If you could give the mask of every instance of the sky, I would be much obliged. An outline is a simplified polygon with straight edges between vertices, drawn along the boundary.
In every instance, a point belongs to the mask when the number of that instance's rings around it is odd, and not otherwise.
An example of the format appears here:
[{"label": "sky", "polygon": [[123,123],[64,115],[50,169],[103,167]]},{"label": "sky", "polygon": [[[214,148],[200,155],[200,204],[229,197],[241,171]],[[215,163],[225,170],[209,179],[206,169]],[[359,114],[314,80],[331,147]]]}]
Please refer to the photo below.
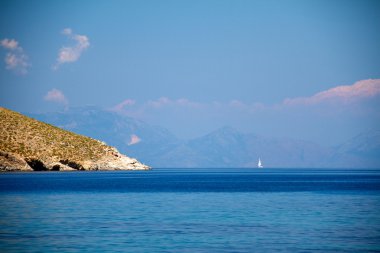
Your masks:
[{"label": "sky", "polygon": [[197,137],[223,126],[230,126],[242,131],[268,136],[310,140],[325,145],[336,145],[361,132],[379,128],[380,116],[380,5],[380,1],[306,0],[226,1],[220,0],[144,1],[40,1],[12,1],[0,1],[0,105],[21,112],[65,111],[73,107],[94,105],[143,120],[149,123],[167,128],[179,137],[184,139]]}]

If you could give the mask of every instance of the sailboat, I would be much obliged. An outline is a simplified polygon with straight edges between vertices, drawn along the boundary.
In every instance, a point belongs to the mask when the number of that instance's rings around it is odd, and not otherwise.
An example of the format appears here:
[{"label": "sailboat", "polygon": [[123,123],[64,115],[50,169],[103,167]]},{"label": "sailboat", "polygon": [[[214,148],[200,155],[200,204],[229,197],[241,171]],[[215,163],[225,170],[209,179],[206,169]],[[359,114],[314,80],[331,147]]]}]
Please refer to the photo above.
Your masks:
[{"label": "sailboat", "polygon": [[261,162],[260,158],[259,158],[257,166],[259,168],[263,168],[263,166]]}]

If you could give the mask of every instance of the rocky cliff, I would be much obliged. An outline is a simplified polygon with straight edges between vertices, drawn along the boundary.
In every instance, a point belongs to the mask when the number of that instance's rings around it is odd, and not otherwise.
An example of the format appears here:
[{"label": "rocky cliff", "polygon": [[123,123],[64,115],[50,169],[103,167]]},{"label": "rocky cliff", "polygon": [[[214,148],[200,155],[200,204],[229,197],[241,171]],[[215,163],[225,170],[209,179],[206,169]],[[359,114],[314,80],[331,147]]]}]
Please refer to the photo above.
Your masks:
[{"label": "rocky cliff", "polygon": [[114,148],[100,141],[70,132],[25,116],[16,112],[0,107],[0,171],[46,171],[51,170],[55,171],[66,170],[147,170],[149,167],[139,162],[120,153]]}]

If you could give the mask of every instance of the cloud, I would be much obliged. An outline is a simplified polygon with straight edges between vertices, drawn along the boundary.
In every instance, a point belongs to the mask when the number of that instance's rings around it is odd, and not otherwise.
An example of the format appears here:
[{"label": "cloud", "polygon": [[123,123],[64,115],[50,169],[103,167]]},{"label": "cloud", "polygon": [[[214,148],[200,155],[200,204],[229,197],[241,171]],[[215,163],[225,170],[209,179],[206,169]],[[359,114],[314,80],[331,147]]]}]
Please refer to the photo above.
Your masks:
[{"label": "cloud", "polygon": [[[333,102],[342,103],[348,105],[341,109],[353,109],[348,104],[357,105],[352,103],[362,101],[365,107],[365,101],[370,101],[367,99],[380,95],[380,79],[369,79],[359,81],[351,85],[338,86],[315,94],[309,97],[302,97],[288,98],[277,104],[265,104],[252,101],[248,103],[237,99],[226,101],[216,101],[204,102],[194,101],[186,98],[172,99],[164,96],[154,100],[149,100],[139,104],[135,100],[127,99],[113,107],[111,110],[130,116],[140,118],[149,117],[149,115],[156,115],[160,112],[168,114],[181,114],[188,115],[188,113],[201,114],[209,113],[210,115],[225,114],[241,114],[252,115],[258,113],[279,113],[289,109],[289,106],[303,105],[324,105],[319,107],[325,110],[327,106],[332,109],[331,112],[338,112],[337,108]],[[354,108],[360,108],[357,106]]]},{"label": "cloud", "polygon": [[112,108],[111,107],[111,111],[120,112],[121,112],[128,106],[134,105],[136,102],[136,101],[131,99],[127,99],[123,101]]},{"label": "cloud", "polygon": [[84,35],[74,34],[71,28],[66,28],[62,30],[62,34],[66,36],[70,39],[75,41],[76,43],[75,45],[70,47],[66,46],[63,47],[59,50],[56,64],[53,67],[53,69],[58,69],[58,68],[61,64],[74,62],[78,60],[83,52],[84,51],[90,46],[89,40],[87,36]]},{"label": "cloud", "polygon": [[8,69],[12,71],[17,74],[25,74],[28,72],[27,69],[30,65],[28,62],[28,58],[23,49],[20,45],[19,47],[19,42],[14,39],[8,39],[6,38],[1,41],[1,45],[6,51],[7,49],[7,53],[4,60],[6,64],[6,69]]},{"label": "cloud", "polygon": [[180,106],[195,108],[201,108],[203,105],[201,103],[189,100],[189,99],[184,98],[180,98],[175,101],[175,105],[176,104]]},{"label": "cloud", "polygon": [[67,35],[71,35],[72,33],[72,29],[70,28],[66,28],[62,30],[62,34]]},{"label": "cloud", "polygon": [[68,106],[68,101],[62,91],[61,91],[57,89],[53,89],[49,91],[48,92],[44,98],[46,101],[53,102],[67,106]]},{"label": "cloud", "polygon": [[5,48],[7,49],[14,50],[18,48],[18,42],[16,40],[12,39],[11,40],[7,39],[3,39],[1,42],[1,45]]},{"label": "cloud", "polygon": [[164,97],[160,97],[159,99],[155,100],[151,100],[147,102],[147,106],[155,108],[159,108],[164,106],[167,105],[172,104],[172,100],[168,99],[170,98]]},{"label": "cloud", "polygon": [[149,100],[145,102],[138,104],[135,100],[131,99],[127,99],[116,105],[109,110],[113,111],[131,116],[135,116],[147,113],[154,113],[154,111],[162,110],[163,111],[172,110],[181,111],[188,110],[201,112],[207,110],[223,111],[228,110],[235,110],[251,112],[267,108],[264,104],[258,103],[245,103],[241,101],[236,99],[226,102],[215,101],[211,102],[203,102],[195,101],[185,98],[173,99],[166,97],[161,97],[154,100]]},{"label": "cloud", "polygon": [[[215,101],[205,102],[193,101],[186,98],[174,99],[163,97],[153,100],[149,100],[142,103],[138,103],[134,100],[128,99],[115,106],[112,110],[119,113],[144,120],[149,120],[153,118],[166,117],[171,117],[175,118],[182,117],[196,118],[199,117],[200,121],[209,118],[230,118],[230,120],[242,118],[249,118],[259,114],[271,115],[284,113],[295,113],[295,110],[303,110],[304,106],[309,105],[314,105],[315,113],[327,115],[336,115],[343,112],[358,113],[367,113],[371,107],[369,104],[372,100],[367,99],[380,95],[380,79],[360,80],[352,85],[338,86],[315,94],[309,97],[304,97],[288,98],[277,104],[266,104],[255,102],[246,102],[236,99],[228,101]],[[345,106],[336,106],[338,103]]]},{"label": "cloud", "polygon": [[184,98],[180,98],[175,100],[173,100],[167,97],[161,97],[155,100],[151,100],[146,103],[146,107],[156,108],[160,108],[166,106],[185,107],[199,108],[203,106],[203,104],[198,102],[192,101],[188,99]]},{"label": "cloud", "polygon": [[359,81],[351,85],[338,86],[318,93],[312,96],[308,97],[289,98],[284,100],[283,105],[308,105],[319,104],[325,102],[336,102],[334,101],[349,103],[354,102],[359,100],[376,96],[380,94],[380,79],[368,79]]},{"label": "cloud", "polygon": [[132,133],[130,141],[128,142],[128,146],[129,146],[139,143],[141,140],[137,135],[133,134]]}]

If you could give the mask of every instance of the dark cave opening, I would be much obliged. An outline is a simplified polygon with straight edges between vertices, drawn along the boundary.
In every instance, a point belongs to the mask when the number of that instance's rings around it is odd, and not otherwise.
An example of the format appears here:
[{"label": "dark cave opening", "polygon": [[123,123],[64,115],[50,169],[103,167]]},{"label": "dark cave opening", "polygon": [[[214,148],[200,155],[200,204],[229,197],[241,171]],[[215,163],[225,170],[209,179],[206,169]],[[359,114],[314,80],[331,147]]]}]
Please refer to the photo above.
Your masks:
[{"label": "dark cave opening", "polygon": [[44,164],[43,162],[37,159],[31,158],[27,158],[29,159],[25,159],[25,160],[31,168],[35,171],[48,171],[48,169]]},{"label": "dark cave opening", "polygon": [[68,160],[60,160],[60,164],[61,163],[70,167],[77,170],[84,170],[83,166],[80,164],[76,162]]}]

